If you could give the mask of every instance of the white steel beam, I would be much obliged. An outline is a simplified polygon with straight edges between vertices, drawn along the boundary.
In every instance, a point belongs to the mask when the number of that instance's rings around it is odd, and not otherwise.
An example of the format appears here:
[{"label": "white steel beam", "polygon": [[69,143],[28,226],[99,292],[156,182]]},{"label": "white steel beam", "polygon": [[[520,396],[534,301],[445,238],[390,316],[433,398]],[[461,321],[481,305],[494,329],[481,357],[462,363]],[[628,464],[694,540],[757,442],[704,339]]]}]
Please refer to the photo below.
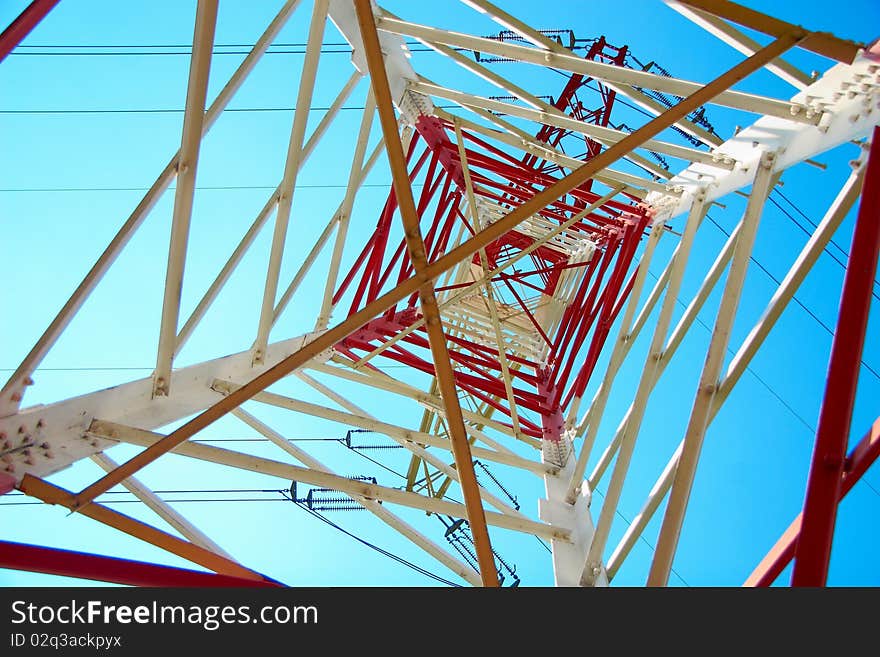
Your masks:
[{"label": "white steel beam", "polygon": [[[746,56],[750,56],[761,48],[760,44],[726,22],[708,13],[672,0],[665,0],[667,5],[710,33]],[[798,89],[805,89],[813,80],[812,78],[783,59],[779,58],[767,64],[765,68]]]},{"label": "white steel beam", "polygon": [[[294,399],[273,393],[262,392],[251,398],[255,401],[333,421],[350,426],[354,426],[383,434],[402,444],[422,445],[451,451],[451,444],[449,440],[423,432],[416,431],[381,421],[364,415],[331,409],[321,405]],[[474,447],[471,452],[477,458],[522,468],[542,476],[546,471],[548,466],[515,455]],[[231,382],[218,380],[214,382],[214,389],[223,394],[231,393],[241,386]]]},{"label": "white steel beam", "polygon": [[316,79],[328,9],[328,0],[315,0],[312,13],[304,61],[302,69],[287,154],[276,213],[272,242],[257,332],[253,348],[253,363],[258,364],[263,362],[274,315],[279,277],[297,177],[303,160],[303,149],[304,137]]},{"label": "white steel beam", "polygon": [[[417,402],[430,412],[445,416],[441,398],[437,395],[430,394],[385,375],[378,375],[368,369],[360,373],[348,368],[335,367],[324,363],[318,363],[308,368],[325,373],[363,385],[390,392],[409,398]],[[462,408],[463,417],[468,421],[465,428],[472,437],[484,443],[494,450],[510,454],[515,454],[502,444],[492,439],[484,433],[471,425],[483,425],[512,436],[511,428],[479,413]]]},{"label": "white steel beam", "polygon": [[[732,256],[733,250],[743,224],[741,220],[734,229],[711,267],[699,289],[679,321],[663,349],[657,365],[658,369],[654,381],[655,385],[676,352],[679,345],[691,327],[701,309],[720,278]],[[635,409],[635,404],[631,403],[619,425],[612,440],[606,448],[588,479],[588,485],[594,490],[610,464],[620,446],[623,435]]]},{"label": "white steel beam", "polygon": [[[376,484],[372,484],[316,470],[199,443],[185,442],[175,447],[171,453],[279,478],[288,482],[295,481],[314,486],[334,489],[349,495],[386,502],[420,510],[460,518],[466,518],[464,505]],[[489,511],[485,511],[487,523],[504,529],[531,534],[550,540],[570,540],[571,532],[569,528],[551,525],[516,516]],[[115,441],[147,447],[163,439],[161,434],[96,419],[88,430],[88,435],[101,439],[107,447]]]},{"label": "white steel beam", "polygon": [[[490,54],[540,66],[560,69],[600,80],[617,92],[629,96],[633,94],[625,87],[638,87],[683,97],[689,96],[702,87],[701,83],[673,78],[581,58],[569,51],[555,52],[502,42],[498,40],[428,27],[383,16],[377,22],[380,30],[426,41]],[[804,105],[731,90],[727,90],[714,97],[710,103],[767,116],[773,116],[791,121],[816,124],[819,118],[810,112],[808,116]]]},{"label": "white steel beam", "polygon": [[[218,401],[218,394],[210,388],[215,379],[240,380],[267,370],[314,339],[317,334],[308,334],[270,345],[263,365],[252,369],[250,350],[172,371],[174,393],[168,397],[152,398],[152,377],[144,378],[54,403],[22,409],[17,414],[0,419],[0,431],[9,436],[22,436],[37,445],[48,444],[46,449],[34,449],[29,463],[16,460],[12,474],[18,482],[26,472],[42,478],[67,467],[78,460],[104,450],[109,444],[96,438],[83,437],[93,417],[99,417],[107,420],[149,429],[159,428],[203,410]],[[323,352],[314,360],[323,361],[330,357],[330,352]]]},{"label": "white steel beam", "polygon": [[742,231],[737,241],[721,300],[705,363],[685,436],[684,445],[675,474],[673,484],[655,551],[648,582],[651,586],[666,586],[671,569],[703,442],[713,400],[717,392],[726,353],[764,205],[774,183],[773,166],[776,155],[774,151],[762,155],[745,213]]},{"label": "white steel beam", "polygon": [[374,150],[368,161],[367,167],[363,167],[363,161],[368,140],[373,123],[375,111],[375,101],[371,88],[367,95],[356,142],[345,195],[335,216],[337,224],[336,238],[331,256],[323,298],[315,328],[319,331],[328,327],[333,307],[332,300],[336,285],[352,210],[356,194],[366,174],[376,160],[384,140]]},{"label": "white steel beam", "polygon": [[[545,480],[545,489],[546,499],[539,499],[539,516],[543,521],[572,527],[571,540],[566,542],[552,540],[551,545],[554,579],[554,585],[562,587],[580,587],[582,566],[593,538],[594,528],[590,511],[591,491],[585,487],[579,493],[576,501],[572,504],[565,499],[567,483],[574,475],[574,461],[570,440],[564,436],[557,442],[543,441],[542,457],[545,462],[563,466],[557,475],[546,475]],[[597,586],[607,586],[608,582],[604,567],[600,565],[596,567],[595,580]]]},{"label": "white steel beam", "polygon": [[[175,176],[180,153],[178,152],[171,159],[62,308],[52,321],[0,392],[0,417],[14,413],[21,403],[26,383],[116,259],[173,180]],[[299,4],[301,0],[287,0],[215,99],[206,113],[203,124],[203,135],[208,132]]]},{"label": "white steel beam", "polygon": [[[708,422],[710,424],[783,312],[808,273],[857,199],[863,182],[863,170],[860,163],[845,184],[774,294],[764,312],[733,358],[713,400],[711,413]],[[627,529],[608,561],[608,577],[613,577],[642,533],[670,489],[678,460],[684,445],[682,441],[652,488],[643,507]]]},{"label": "white steel beam", "polygon": [[[458,103],[464,108],[501,128],[502,132],[498,133],[473,123],[468,124],[469,128],[532,154],[570,169],[574,169],[583,165],[584,161],[569,157],[546,144],[538,141],[535,137],[504,120],[492,112],[476,106]],[[666,194],[676,194],[668,185],[608,167],[594,174],[592,178],[610,187],[622,184],[632,187],[631,192],[644,198],[645,190]],[[662,179],[669,177],[669,173],[657,166],[649,168]],[[465,124],[463,119],[446,112],[438,107],[435,114],[440,117],[457,118]],[[627,158],[634,162],[639,158]]]},{"label": "white steel beam", "polygon": [[[134,476],[121,481],[121,485],[124,487],[160,517],[177,530],[184,537],[193,543],[203,548],[233,561],[236,560],[168,504],[160,498]],[[92,460],[106,472],[112,471],[119,465],[105,453],[96,453],[91,456]]]},{"label": "white steel beam", "polygon": [[[518,435],[521,433],[517,408],[514,396],[510,372],[503,335],[494,298],[491,278],[487,278],[483,288],[484,295],[480,295],[489,311],[496,342],[496,346],[507,399],[511,415],[511,421],[514,434]],[[465,147],[460,122],[455,120],[454,126],[458,154],[464,180],[467,203],[472,225],[476,228],[483,228],[483,223],[479,215]],[[489,271],[487,254],[485,248],[479,251],[482,269],[485,278]]]},{"label": "white steel beam", "polygon": [[[436,469],[455,481],[460,483],[459,476],[456,470],[416,443],[391,436],[393,440],[413,454],[424,462],[433,465]],[[375,420],[376,418],[341,395],[316,380],[301,372],[296,372],[296,376],[350,412],[362,417],[366,417]],[[477,483],[481,498],[503,513],[525,517],[523,514],[487,491]]]},{"label": "white steel beam", "polygon": [[[175,353],[179,352],[214,301],[245,254],[277,205],[281,190],[281,182],[271,194],[252,224],[233,251],[229,258],[178,333]],[[308,160],[318,142],[332,122],[362,76],[356,71],[349,79],[336,99],[313,132],[303,150],[303,165]]]},{"label": "white steel beam", "polygon": [[169,391],[170,374],[174,357],[187,248],[204,119],[208,82],[213,48],[218,6],[217,0],[199,0],[197,7],[188,85],[185,105],[181,143],[177,165],[177,183],[175,192],[170,239],[153,388],[154,396],[167,396]]},{"label": "white steel beam", "polygon": [[[474,107],[568,130],[593,138],[605,145],[611,145],[626,137],[629,133],[578,120],[568,116],[559,111],[537,110],[458,91],[422,80],[410,84],[410,88],[416,92],[446,99],[468,107]],[[730,158],[720,158],[707,152],[654,139],[643,142],[642,148],[685,160],[689,162],[700,162],[719,169],[733,169],[734,163]]]},{"label": "white steel beam", "polygon": [[[660,221],[654,223],[638,266],[637,274],[624,315],[621,321],[619,332],[613,347],[608,366],[596,398],[591,405],[589,413],[596,419],[589,423],[589,428],[579,454],[571,470],[571,476],[566,486],[565,501],[570,504],[575,504],[578,493],[582,487],[582,481],[606,404],[609,397],[613,381],[626,353],[631,334],[631,324],[644,282],[657,244],[664,229],[664,223]],[[577,410],[579,398],[575,398],[572,402],[569,417],[569,424]]]},{"label": "white steel beam", "polygon": [[[692,206],[672,269],[644,368],[636,390],[632,407],[633,411],[626,422],[611,480],[607,489],[588,557],[583,570],[583,582],[591,586],[595,580],[593,572],[601,563],[604,550],[616,512],[650,394],[660,375],[660,360],[664,355],[662,350],[669,328],[695,235],[705,212],[703,197],[698,197]],[[589,435],[595,436],[600,424],[601,414],[590,423]],[[569,482],[568,497],[573,495],[582,482],[578,479]]]},{"label": "white steel beam", "polygon": [[779,153],[774,166],[780,172],[844,143],[864,138],[880,120],[875,54],[865,53],[857,56],[852,65],[837,64],[815,82],[792,98],[793,102],[806,105],[809,112],[822,116],[817,126],[798,124],[772,116],[762,117],[717,148],[718,152],[729,156],[741,163],[735,170],[720,173],[696,162],[667,182],[684,193],[676,199],[660,194],[649,194],[645,201],[658,212],[658,216],[673,217],[688,211],[694,191],[711,183],[707,189],[707,200],[711,201],[745,187],[750,183],[758,166],[761,152],[774,151]]},{"label": "white steel beam", "polygon": [[[399,532],[442,564],[474,586],[479,586],[481,582],[478,573],[468,565],[453,557],[445,550],[395,514],[389,511],[378,501],[363,497],[353,496],[352,498],[391,527]],[[238,418],[306,466],[314,470],[335,474],[330,468],[300,448],[292,444],[256,417],[239,408],[231,412]]]}]

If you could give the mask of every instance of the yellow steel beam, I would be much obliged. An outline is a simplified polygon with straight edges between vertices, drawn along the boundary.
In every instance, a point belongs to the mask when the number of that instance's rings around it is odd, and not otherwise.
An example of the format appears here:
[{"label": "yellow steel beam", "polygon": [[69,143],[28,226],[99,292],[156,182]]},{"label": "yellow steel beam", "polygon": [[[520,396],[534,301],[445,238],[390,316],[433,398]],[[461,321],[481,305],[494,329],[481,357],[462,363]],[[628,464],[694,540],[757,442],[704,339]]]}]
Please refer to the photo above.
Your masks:
[{"label": "yellow steel beam", "polygon": [[801,27],[775,18],[760,12],[726,0],[677,0],[681,4],[685,5],[777,38],[783,37],[796,32],[805,33],[799,47],[847,64],[852,63],[859,50],[865,48],[864,44],[839,38],[830,33],[809,31]]},{"label": "yellow steel beam", "polygon": [[437,382],[445,409],[452,449],[479,565],[480,574],[484,586],[499,586],[498,576],[467,435],[459,402],[452,367],[431,277],[425,273],[428,263],[408,175],[403,147],[400,141],[394,107],[370,0],[354,0],[356,9],[373,91],[385,140],[387,153],[408,249],[417,277],[420,281],[419,296],[433,358]]},{"label": "yellow steel beam", "polygon": [[[100,522],[220,574],[258,581],[265,581],[265,577],[209,550],[179,538],[99,504],[94,503],[81,510],[82,514]],[[19,486],[19,490],[48,504],[59,505],[72,509],[72,496],[66,489],[56,486],[40,478],[25,474]]]}]

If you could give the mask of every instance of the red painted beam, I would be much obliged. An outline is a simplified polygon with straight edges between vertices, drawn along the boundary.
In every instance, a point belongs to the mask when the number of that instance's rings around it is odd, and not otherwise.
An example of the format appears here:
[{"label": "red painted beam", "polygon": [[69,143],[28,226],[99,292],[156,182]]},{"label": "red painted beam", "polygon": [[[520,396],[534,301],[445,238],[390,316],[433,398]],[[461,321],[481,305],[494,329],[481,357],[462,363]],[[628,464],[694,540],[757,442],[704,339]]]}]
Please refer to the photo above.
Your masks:
[{"label": "red painted beam", "polygon": [[14,490],[16,485],[17,481],[13,476],[4,471],[0,471],[0,495],[4,495]]},{"label": "red painted beam", "polygon": [[860,365],[880,247],[880,128],[875,128],[869,153],[863,189],[844,280],[837,326],[832,344],[825,394],[821,410],[803,510],[803,524],[795,552],[795,559],[792,586],[824,586],[826,582],[847,444],[850,428]]},{"label": "red painted beam", "polygon": [[0,35],[0,63],[10,53],[57,4],[61,0],[33,0],[22,12]]},{"label": "red painted beam", "polygon": [[[803,514],[799,514],[762,561],[755,569],[743,585],[747,587],[766,587],[771,585],[795,556],[795,550],[801,530]],[[880,417],[878,417],[869,431],[851,451],[844,464],[844,470],[841,480],[841,499],[843,499],[880,455]]]},{"label": "red painted beam", "polygon": [[133,586],[174,587],[279,587],[284,585],[271,580],[258,581],[144,562],[60,549],[6,541],[0,541],[0,568],[79,578]]}]

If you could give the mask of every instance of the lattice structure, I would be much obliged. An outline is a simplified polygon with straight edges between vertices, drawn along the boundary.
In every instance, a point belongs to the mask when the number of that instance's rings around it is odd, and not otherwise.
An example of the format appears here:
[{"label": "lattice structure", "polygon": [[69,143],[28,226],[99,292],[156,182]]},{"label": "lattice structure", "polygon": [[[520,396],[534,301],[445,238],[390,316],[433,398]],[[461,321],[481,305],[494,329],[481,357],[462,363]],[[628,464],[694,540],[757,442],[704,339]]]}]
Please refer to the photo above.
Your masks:
[{"label": "lattice structure", "polygon": [[[212,103],[207,101],[218,0],[198,0],[181,145],[109,246],[0,392],[0,488],[64,507],[169,551],[217,574],[135,563],[127,576],[98,555],[72,557],[34,545],[0,543],[0,566],[127,583],[274,584],[255,563],[245,567],[139,480],[138,472],[171,454],[277,478],[283,497],[313,512],[366,509],[465,582],[476,585],[518,585],[521,577],[491,542],[489,527],[548,540],[556,584],[608,585],[666,501],[646,582],[667,585],[708,427],[830,240],[861,195],[804,512],[747,582],[767,586],[793,558],[795,584],[825,583],[837,504],[879,454],[880,421],[847,457],[846,446],[880,242],[880,142],[871,136],[880,119],[880,50],[789,24],[723,0],[683,0],[667,4],[747,56],[712,81],[689,82],[601,37],[579,40],[573,30],[537,30],[487,0],[464,2],[499,26],[499,33],[482,37],[411,22],[365,0],[288,0]],[[282,179],[188,318],[180,302],[202,140],[299,5],[312,14]],[[45,405],[23,405],[41,362],[172,182],[174,203],[155,367],[152,376]],[[851,141],[857,151],[851,174],[730,362],[726,358],[765,204],[784,171]],[[652,392],[715,288],[721,296],[695,390],[687,390],[686,431],[638,513],[615,546],[611,533]],[[304,247],[288,232],[297,219],[298,178],[339,111],[363,78],[369,81],[343,198],[314,244]],[[178,368],[176,359],[264,227],[272,231],[253,343],[233,354]],[[407,452],[406,485],[393,488],[372,475],[343,476],[241,405],[249,401],[336,424],[341,444],[385,467]],[[688,262],[709,207],[737,194],[747,196],[746,208],[676,325],[672,325]],[[354,73],[306,140],[322,45],[330,21],[351,46]],[[230,414],[280,449],[276,457],[197,442],[207,428]],[[468,74],[495,85],[484,95],[458,90],[456,78],[429,80],[409,49],[414,40]],[[299,289],[317,271],[324,284],[314,308],[298,302],[296,312],[314,317],[313,330],[295,337],[272,334]],[[103,502],[120,483],[174,529],[174,534],[114,510]],[[36,0],[0,38],[0,57],[6,56],[56,3]],[[734,90],[734,84],[763,69],[798,89],[790,100]],[[381,207],[354,207],[371,169],[387,160],[393,182]],[[90,458],[107,474],[77,492],[61,488],[47,478]],[[792,48],[806,49],[834,63],[812,78],[779,58]],[[525,502],[496,467],[542,480],[544,498]],[[529,75],[504,74],[509,63],[565,74],[557,88],[536,87]],[[650,344],[637,375],[618,376],[640,333]],[[710,120],[714,106],[735,113],[743,129],[719,136]],[[630,404],[615,433],[601,433],[602,418],[615,413],[613,399]],[[295,380],[323,397],[321,404],[291,396],[278,385]],[[398,507],[423,511],[443,521],[443,537],[436,541],[437,522],[398,514]],[[284,289],[282,263],[293,256],[302,264]],[[418,429],[399,419],[398,405],[422,414]],[[121,443],[139,450],[120,464],[110,456]],[[617,114],[622,98],[650,115]],[[654,258],[663,271],[649,292],[648,275]],[[386,400],[368,413],[360,396]],[[590,502],[601,481],[606,485],[601,506]],[[678,244],[666,254],[658,245],[671,234]],[[376,116],[383,138],[370,149]],[[762,33],[763,46],[740,30]]]}]

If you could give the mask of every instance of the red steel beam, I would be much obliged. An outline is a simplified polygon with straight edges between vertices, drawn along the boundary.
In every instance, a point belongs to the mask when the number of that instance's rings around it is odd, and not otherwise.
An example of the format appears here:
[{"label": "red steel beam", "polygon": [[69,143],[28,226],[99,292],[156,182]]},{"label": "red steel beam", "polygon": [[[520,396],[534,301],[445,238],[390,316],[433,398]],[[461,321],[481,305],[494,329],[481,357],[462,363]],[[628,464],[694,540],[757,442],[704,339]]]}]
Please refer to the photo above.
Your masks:
[{"label": "red steel beam", "polygon": [[282,587],[281,583],[265,580],[259,581],[156,564],[87,553],[7,541],[0,541],[0,568],[93,580],[132,586],[173,587]]},{"label": "red steel beam", "polygon": [[[795,556],[795,550],[801,531],[803,514],[799,514],[762,561],[755,569],[743,585],[745,587],[767,587],[773,583]],[[878,417],[868,432],[850,452],[844,464],[844,470],[841,479],[841,500],[845,497],[880,455],[880,417]]]},{"label": "red steel beam", "polygon": [[21,13],[0,35],[0,63],[16,47],[57,4],[61,0],[33,0]]},{"label": "red steel beam", "polygon": [[846,451],[865,336],[880,245],[880,126],[874,130],[866,167],[865,180],[842,291],[838,321],[832,344],[825,395],[821,410],[803,510],[803,525],[797,542],[792,586],[824,586],[826,582]]}]

